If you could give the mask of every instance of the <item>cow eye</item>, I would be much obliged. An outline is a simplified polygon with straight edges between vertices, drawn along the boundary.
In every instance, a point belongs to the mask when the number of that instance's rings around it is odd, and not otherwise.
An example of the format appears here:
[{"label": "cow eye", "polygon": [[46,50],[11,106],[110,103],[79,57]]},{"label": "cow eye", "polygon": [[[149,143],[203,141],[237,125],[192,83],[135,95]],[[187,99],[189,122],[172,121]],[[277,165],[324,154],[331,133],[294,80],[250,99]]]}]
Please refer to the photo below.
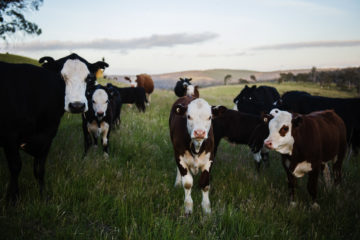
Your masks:
[{"label": "cow eye", "polygon": [[189,115],[186,117],[190,120],[192,120],[191,116]]},{"label": "cow eye", "polygon": [[92,103],[95,104],[95,102],[96,101],[92,100]]},{"label": "cow eye", "polygon": [[211,116],[209,116],[208,120],[211,120]]},{"label": "cow eye", "polygon": [[283,130],[287,132],[289,129],[286,125],[283,129],[285,129]]}]

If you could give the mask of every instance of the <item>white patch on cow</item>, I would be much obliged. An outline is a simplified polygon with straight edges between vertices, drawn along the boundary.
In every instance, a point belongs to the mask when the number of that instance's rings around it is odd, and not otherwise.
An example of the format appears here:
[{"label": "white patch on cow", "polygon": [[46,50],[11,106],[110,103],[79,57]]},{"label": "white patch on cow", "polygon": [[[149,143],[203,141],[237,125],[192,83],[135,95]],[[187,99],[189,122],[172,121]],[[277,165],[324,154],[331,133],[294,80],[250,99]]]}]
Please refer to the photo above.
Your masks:
[{"label": "white patch on cow", "polygon": [[87,124],[87,128],[89,133],[93,136],[98,137],[99,135],[98,126],[95,120],[91,121],[93,122]]},{"label": "white patch on cow", "polygon": [[177,173],[175,182],[174,186],[177,187],[181,185],[181,175],[178,167],[176,167]]},{"label": "white patch on cow", "polygon": [[[212,117],[211,106],[203,99],[199,98],[194,100],[188,105],[187,114],[187,126],[188,132],[192,140],[194,140],[193,143],[198,142],[193,145],[199,149],[202,143],[202,141],[208,138],[208,133],[210,129],[211,125],[211,115]],[[195,133],[195,131],[202,131],[205,133],[204,138],[196,138]]]},{"label": "white patch on cow", "polygon": [[236,103],[233,108],[233,110],[238,111],[238,108]]},{"label": "white patch on cow", "polygon": [[202,190],[202,201],[201,205],[204,213],[207,214],[211,214],[211,204],[209,198],[209,194],[210,186],[209,186],[204,190]]},{"label": "white patch on cow", "polygon": [[321,210],[320,209],[320,205],[316,202],[314,202],[311,206],[312,210],[317,211]]},{"label": "white patch on cow", "polygon": [[102,136],[103,146],[106,146],[108,143],[107,135],[109,131],[110,126],[109,125],[107,122],[101,122],[100,127],[100,133]]},{"label": "white patch on cow", "polygon": [[[101,89],[96,89],[92,96],[92,101],[93,109],[95,113],[95,116],[100,120],[104,117],[106,116],[106,112],[108,105],[109,102],[108,95],[105,90]],[[99,113],[102,113],[103,115],[99,117]]]},{"label": "white patch on cow", "polygon": [[180,156],[180,163],[184,168],[189,169],[191,170],[192,174],[196,175],[198,172],[200,168],[201,170],[202,171],[206,171],[205,170],[209,172],[212,162],[210,159],[210,152],[206,153],[204,152],[200,155],[196,155],[192,156],[189,151],[185,151],[185,154],[182,156]]},{"label": "white patch on cow", "polygon": [[261,151],[258,152],[253,154],[254,160],[259,163],[261,160]]},{"label": "white patch on cow", "polygon": [[[265,140],[264,142],[271,142],[272,144],[272,148],[277,151],[283,154],[287,154],[292,155],[292,152],[294,143],[294,139],[292,135],[291,136],[292,126],[292,116],[289,112],[283,111],[281,111],[277,109],[274,109],[269,113],[275,117],[269,121],[269,135]],[[281,136],[279,132],[280,130],[284,125],[288,127],[288,131],[286,132],[285,136]]]},{"label": "white patch on cow", "polygon": [[189,85],[188,84],[187,89],[186,95],[189,96],[194,96],[195,92],[194,89],[195,91],[195,89],[193,85]]},{"label": "white patch on cow", "polygon": [[324,165],[323,176],[326,188],[329,189],[331,189],[332,186],[331,181],[331,176],[329,167],[327,163],[323,163]]},{"label": "white patch on cow", "polygon": [[69,112],[69,103],[80,102],[85,104],[85,112],[88,108],[87,100],[85,95],[86,87],[86,79],[89,74],[89,71],[87,67],[84,63],[77,59],[73,60],[70,59],[65,62],[61,71],[61,74],[65,82],[66,87],[65,90],[65,98],[64,109]]},{"label": "white patch on cow", "polygon": [[136,80],[137,80],[137,77],[136,76],[132,76],[128,78],[130,78],[130,86],[133,87],[137,87],[138,84]]},{"label": "white patch on cow", "polygon": [[189,171],[185,176],[182,177],[182,183],[184,188],[185,194],[184,204],[185,208],[185,214],[191,214],[193,210],[193,201],[191,197],[191,190],[193,183],[193,179]]},{"label": "white patch on cow", "polygon": [[299,178],[304,176],[304,174],[311,171],[312,169],[312,167],[311,163],[307,162],[308,161],[304,161],[298,164],[297,165],[294,171],[293,170],[293,174],[294,176]]}]

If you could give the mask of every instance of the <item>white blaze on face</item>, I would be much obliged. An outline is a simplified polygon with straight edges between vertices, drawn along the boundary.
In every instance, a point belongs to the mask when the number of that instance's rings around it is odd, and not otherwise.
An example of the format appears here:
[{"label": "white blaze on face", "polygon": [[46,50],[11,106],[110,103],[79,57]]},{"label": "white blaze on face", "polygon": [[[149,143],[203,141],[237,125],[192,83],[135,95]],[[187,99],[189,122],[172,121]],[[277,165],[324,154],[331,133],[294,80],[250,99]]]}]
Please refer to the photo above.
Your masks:
[{"label": "white blaze on face", "polygon": [[281,111],[277,109],[274,109],[269,113],[275,117],[269,121],[269,134],[268,138],[263,142],[267,143],[271,143],[273,149],[283,154],[292,154],[293,145],[295,140],[291,134],[292,126],[292,116],[289,112]]},{"label": "white blaze on face", "polygon": [[109,103],[108,96],[105,90],[101,89],[96,89],[92,96],[92,103],[94,112],[96,117],[105,117],[107,108]]},{"label": "white blaze on face", "polygon": [[137,87],[137,80],[136,82],[137,78],[136,76],[132,76],[131,78],[130,76],[130,86],[133,87]]},{"label": "white blaze on face", "polygon": [[69,103],[81,102],[85,104],[85,111],[89,110],[88,109],[87,100],[85,95],[86,87],[86,79],[89,74],[89,71],[87,67],[84,63],[77,59],[73,60],[69,59],[65,63],[61,71],[61,74],[65,82],[66,87],[65,90],[65,102],[64,109],[69,112]]},{"label": "white blaze on face", "polygon": [[199,98],[194,100],[188,105],[187,114],[187,126],[188,132],[192,140],[196,140],[193,142],[197,151],[200,149],[201,144],[204,140],[208,138],[208,133],[210,129],[211,125],[211,115],[212,117],[211,106],[203,99]]},{"label": "white blaze on face", "polygon": [[187,85],[187,90],[186,95],[189,96],[193,96],[195,93],[195,89],[193,85]]}]

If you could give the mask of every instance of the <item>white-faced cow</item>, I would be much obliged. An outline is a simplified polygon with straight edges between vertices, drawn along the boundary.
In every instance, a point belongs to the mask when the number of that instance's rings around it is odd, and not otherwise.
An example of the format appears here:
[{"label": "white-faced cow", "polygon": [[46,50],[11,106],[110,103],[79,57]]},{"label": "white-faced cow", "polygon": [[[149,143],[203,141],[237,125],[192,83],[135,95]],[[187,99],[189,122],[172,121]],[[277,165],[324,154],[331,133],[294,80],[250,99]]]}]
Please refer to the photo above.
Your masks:
[{"label": "white-faced cow", "polygon": [[199,183],[202,193],[202,204],[203,211],[207,214],[211,213],[209,196],[210,184],[210,174],[211,168],[214,158],[214,139],[211,120],[213,115],[217,115],[219,113],[215,110],[212,111],[211,107],[204,99],[185,96],[178,99],[173,105],[170,114],[169,122],[170,130],[170,135],[174,150],[175,158],[177,165],[177,174],[175,186],[182,184],[185,191],[185,214],[191,214],[193,210],[193,201],[191,197],[191,189],[193,185],[193,179],[192,174],[197,174],[200,169],[201,173]]},{"label": "white-faced cow", "polygon": [[126,80],[130,82],[131,87],[141,87],[145,89],[146,97],[149,104],[150,102],[150,94],[153,92],[154,88],[154,83],[150,75],[146,74],[140,74],[135,76],[129,77],[124,77],[125,79]]},{"label": "white-faced cow", "polygon": [[85,142],[85,146],[84,157],[92,144],[97,145],[98,136],[99,138],[100,136],[105,158],[108,157],[109,136],[113,125],[115,124],[117,111],[116,100],[113,96],[117,94],[111,91],[116,91],[116,89],[109,89],[98,84],[96,87],[90,90],[88,94],[89,110],[82,115],[82,124]]},{"label": "white-faced cow", "polygon": [[179,97],[188,96],[192,96],[198,98],[199,96],[198,86],[196,86],[192,85],[190,81],[193,79],[191,78],[180,78],[179,82],[178,80],[174,88],[175,95]]},{"label": "white-faced cow", "polygon": [[341,172],[342,162],[347,148],[346,141],[346,128],[342,119],[332,110],[313,112],[307,115],[295,114],[274,109],[270,112],[269,123],[269,136],[265,139],[264,144],[270,149],[274,149],[282,154],[283,165],[287,174],[290,191],[291,206],[295,204],[294,197],[295,177],[300,178],[307,172],[309,175],[307,189],[313,200],[313,208],[320,208],[316,201],[318,176],[323,169],[327,170],[327,162],[333,161],[333,168],[335,183],[339,183],[341,179]]},{"label": "white-faced cow", "polygon": [[1,126],[6,126],[0,133],[0,144],[4,149],[5,154],[10,172],[10,181],[7,191],[7,199],[14,202],[16,201],[19,193],[18,178],[21,168],[21,160],[19,152],[20,148],[34,157],[34,174],[40,185],[40,194],[44,189],[44,185],[45,163],[52,141],[56,134],[64,110],[73,113],[80,113],[87,110],[87,101],[85,95],[86,84],[90,81],[89,77],[90,71],[86,64],[76,59],[68,59],[62,62],[61,66],[57,66],[56,72],[40,67],[27,64],[12,64],[0,62],[1,79],[0,100],[3,103],[2,114],[0,121]]}]

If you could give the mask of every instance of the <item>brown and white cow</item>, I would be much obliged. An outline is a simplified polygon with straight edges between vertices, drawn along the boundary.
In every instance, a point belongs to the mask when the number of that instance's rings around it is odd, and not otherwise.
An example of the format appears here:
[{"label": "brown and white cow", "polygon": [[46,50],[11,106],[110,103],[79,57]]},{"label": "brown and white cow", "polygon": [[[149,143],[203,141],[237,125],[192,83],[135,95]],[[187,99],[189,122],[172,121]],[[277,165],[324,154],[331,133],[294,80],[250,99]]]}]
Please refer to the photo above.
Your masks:
[{"label": "brown and white cow", "polygon": [[193,185],[193,179],[192,174],[197,174],[200,169],[201,173],[199,183],[202,193],[202,207],[205,214],[210,214],[211,210],[209,197],[210,183],[209,185],[211,168],[214,158],[214,139],[212,125],[212,117],[220,113],[216,110],[212,110],[211,106],[203,99],[186,96],[178,99],[173,105],[170,114],[169,122],[170,130],[170,135],[174,150],[175,158],[177,165],[177,174],[175,186],[179,186],[182,182],[185,192],[185,198],[184,202],[186,215],[191,214],[193,210],[193,201],[191,197],[191,189]]},{"label": "brown and white cow", "polygon": [[126,80],[130,82],[131,87],[143,87],[145,90],[146,96],[149,103],[150,103],[150,94],[153,92],[154,88],[154,83],[150,75],[146,74],[140,74],[133,77],[127,77],[129,76],[124,77],[125,79]]},{"label": "brown and white cow", "polygon": [[290,204],[295,206],[294,197],[295,177],[299,178],[304,176],[305,173],[309,173],[307,187],[308,191],[312,198],[314,208],[320,208],[316,202],[318,175],[324,169],[324,177],[326,177],[327,166],[327,162],[332,161],[333,165],[334,179],[336,184],[340,182],[342,162],[345,155],[347,146],[346,141],[346,128],[342,119],[332,110],[319,111],[304,115],[273,109],[270,113],[273,117],[269,123],[269,135],[264,142],[265,146],[281,153],[284,168],[287,173],[288,181],[288,185],[290,189]]}]

